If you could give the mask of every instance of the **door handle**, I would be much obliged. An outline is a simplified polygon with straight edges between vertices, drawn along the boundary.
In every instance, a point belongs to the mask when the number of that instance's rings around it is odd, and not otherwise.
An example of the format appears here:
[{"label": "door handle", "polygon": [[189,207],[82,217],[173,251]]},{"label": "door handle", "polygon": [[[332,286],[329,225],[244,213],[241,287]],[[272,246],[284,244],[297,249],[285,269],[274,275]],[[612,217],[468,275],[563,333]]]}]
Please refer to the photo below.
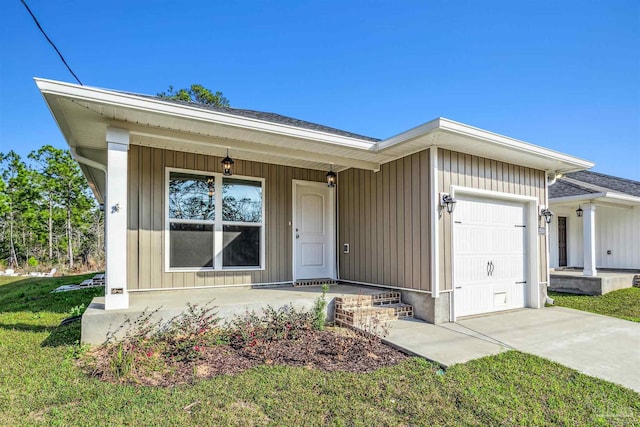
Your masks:
[{"label": "door handle", "polygon": [[296,234],[296,239],[299,239],[300,237],[300,235],[298,234]]},{"label": "door handle", "polygon": [[490,264],[490,275],[493,276],[493,274],[495,267],[493,263],[493,261],[491,261]]},{"label": "door handle", "polygon": [[487,276],[490,276],[491,274],[491,270],[490,261],[488,261],[487,264]]}]

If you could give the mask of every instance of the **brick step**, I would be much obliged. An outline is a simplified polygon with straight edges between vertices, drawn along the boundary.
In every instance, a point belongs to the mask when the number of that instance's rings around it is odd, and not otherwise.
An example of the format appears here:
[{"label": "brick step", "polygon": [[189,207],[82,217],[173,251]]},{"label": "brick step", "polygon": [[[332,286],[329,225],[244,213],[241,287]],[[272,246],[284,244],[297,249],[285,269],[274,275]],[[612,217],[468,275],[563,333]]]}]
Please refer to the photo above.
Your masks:
[{"label": "brick step", "polygon": [[357,326],[364,323],[367,323],[375,319],[377,321],[387,321],[396,320],[400,318],[413,317],[413,306],[399,302],[397,303],[390,303],[383,305],[352,307],[348,308],[340,307],[336,305],[335,316],[336,323],[349,326]]},{"label": "brick step", "polygon": [[399,292],[385,292],[371,295],[358,295],[337,297],[335,301],[337,307],[345,308],[372,306],[383,306],[393,304],[397,304],[401,302],[401,297]]}]

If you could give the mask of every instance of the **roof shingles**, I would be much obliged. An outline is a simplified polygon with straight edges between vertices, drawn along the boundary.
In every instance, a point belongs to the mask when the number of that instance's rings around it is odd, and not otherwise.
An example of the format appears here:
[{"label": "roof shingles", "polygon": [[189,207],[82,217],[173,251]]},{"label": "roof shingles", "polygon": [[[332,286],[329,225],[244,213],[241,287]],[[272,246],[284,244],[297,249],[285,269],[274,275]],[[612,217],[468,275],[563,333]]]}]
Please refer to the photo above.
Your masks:
[{"label": "roof shingles", "polygon": [[[640,197],[640,182],[612,176],[590,171],[580,171],[567,174],[566,178],[561,178],[553,185],[549,187],[549,198],[553,199],[563,197],[577,196],[598,193],[604,191],[598,191],[595,187],[600,188],[605,191],[633,196]],[[580,185],[581,182],[586,185]]]},{"label": "roof shingles", "polygon": [[260,120],[268,122],[286,125],[304,129],[313,130],[341,136],[372,142],[379,142],[379,139],[350,132],[315,123],[302,120],[274,113],[228,107],[223,107],[212,105],[208,105],[170,99],[149,95],[124,92],[130,95],[159,100],[166,102],[189,106],[236,116]]}]

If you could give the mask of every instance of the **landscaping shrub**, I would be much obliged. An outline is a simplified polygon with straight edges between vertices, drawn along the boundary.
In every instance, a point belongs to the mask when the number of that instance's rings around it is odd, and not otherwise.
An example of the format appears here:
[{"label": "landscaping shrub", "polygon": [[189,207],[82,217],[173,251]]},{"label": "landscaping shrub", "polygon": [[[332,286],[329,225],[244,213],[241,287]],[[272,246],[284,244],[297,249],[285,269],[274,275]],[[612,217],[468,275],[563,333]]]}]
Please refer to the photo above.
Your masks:
[{"label": "landscaping shrub", "polygon": [[326,317],[326,309],[327,305],[326,294],[329,288],[327,284],[322,285],[322,295],[317,298],[314,303],[313,313],[314,315],[314,328],[319,331],[325,330],[324,329]]},{"label": "landscaping shrub", "polygon": [[227,332],[229,339],[229,344],[236,348],[244,347],[248,346],[252,347],[265,342],[281,340],[293,340],[299,338],[304,331],[310,331],[314,329],[314,314],[301,310],[297,310],[290,304],[276,309],[271,306],[267,306],[259,316],[255,311],[248,311],[241,315],[235,317],[227,326]]}]

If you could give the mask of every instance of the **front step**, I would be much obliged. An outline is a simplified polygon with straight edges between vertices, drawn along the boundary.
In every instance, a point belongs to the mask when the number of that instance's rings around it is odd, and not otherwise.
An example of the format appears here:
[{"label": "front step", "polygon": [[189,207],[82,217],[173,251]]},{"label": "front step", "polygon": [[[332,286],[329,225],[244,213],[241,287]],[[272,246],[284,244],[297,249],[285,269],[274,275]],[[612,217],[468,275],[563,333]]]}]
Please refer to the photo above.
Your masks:
[{"label": "front step", "polygon": [[413,317],[413,306],[402,303],[399,292],[385,292],[371,295],[344,296],[335,298],[335,319],[336,323],[343,326],[359,328],[371,323],[375,322],[396,320],[400,318]]}]

